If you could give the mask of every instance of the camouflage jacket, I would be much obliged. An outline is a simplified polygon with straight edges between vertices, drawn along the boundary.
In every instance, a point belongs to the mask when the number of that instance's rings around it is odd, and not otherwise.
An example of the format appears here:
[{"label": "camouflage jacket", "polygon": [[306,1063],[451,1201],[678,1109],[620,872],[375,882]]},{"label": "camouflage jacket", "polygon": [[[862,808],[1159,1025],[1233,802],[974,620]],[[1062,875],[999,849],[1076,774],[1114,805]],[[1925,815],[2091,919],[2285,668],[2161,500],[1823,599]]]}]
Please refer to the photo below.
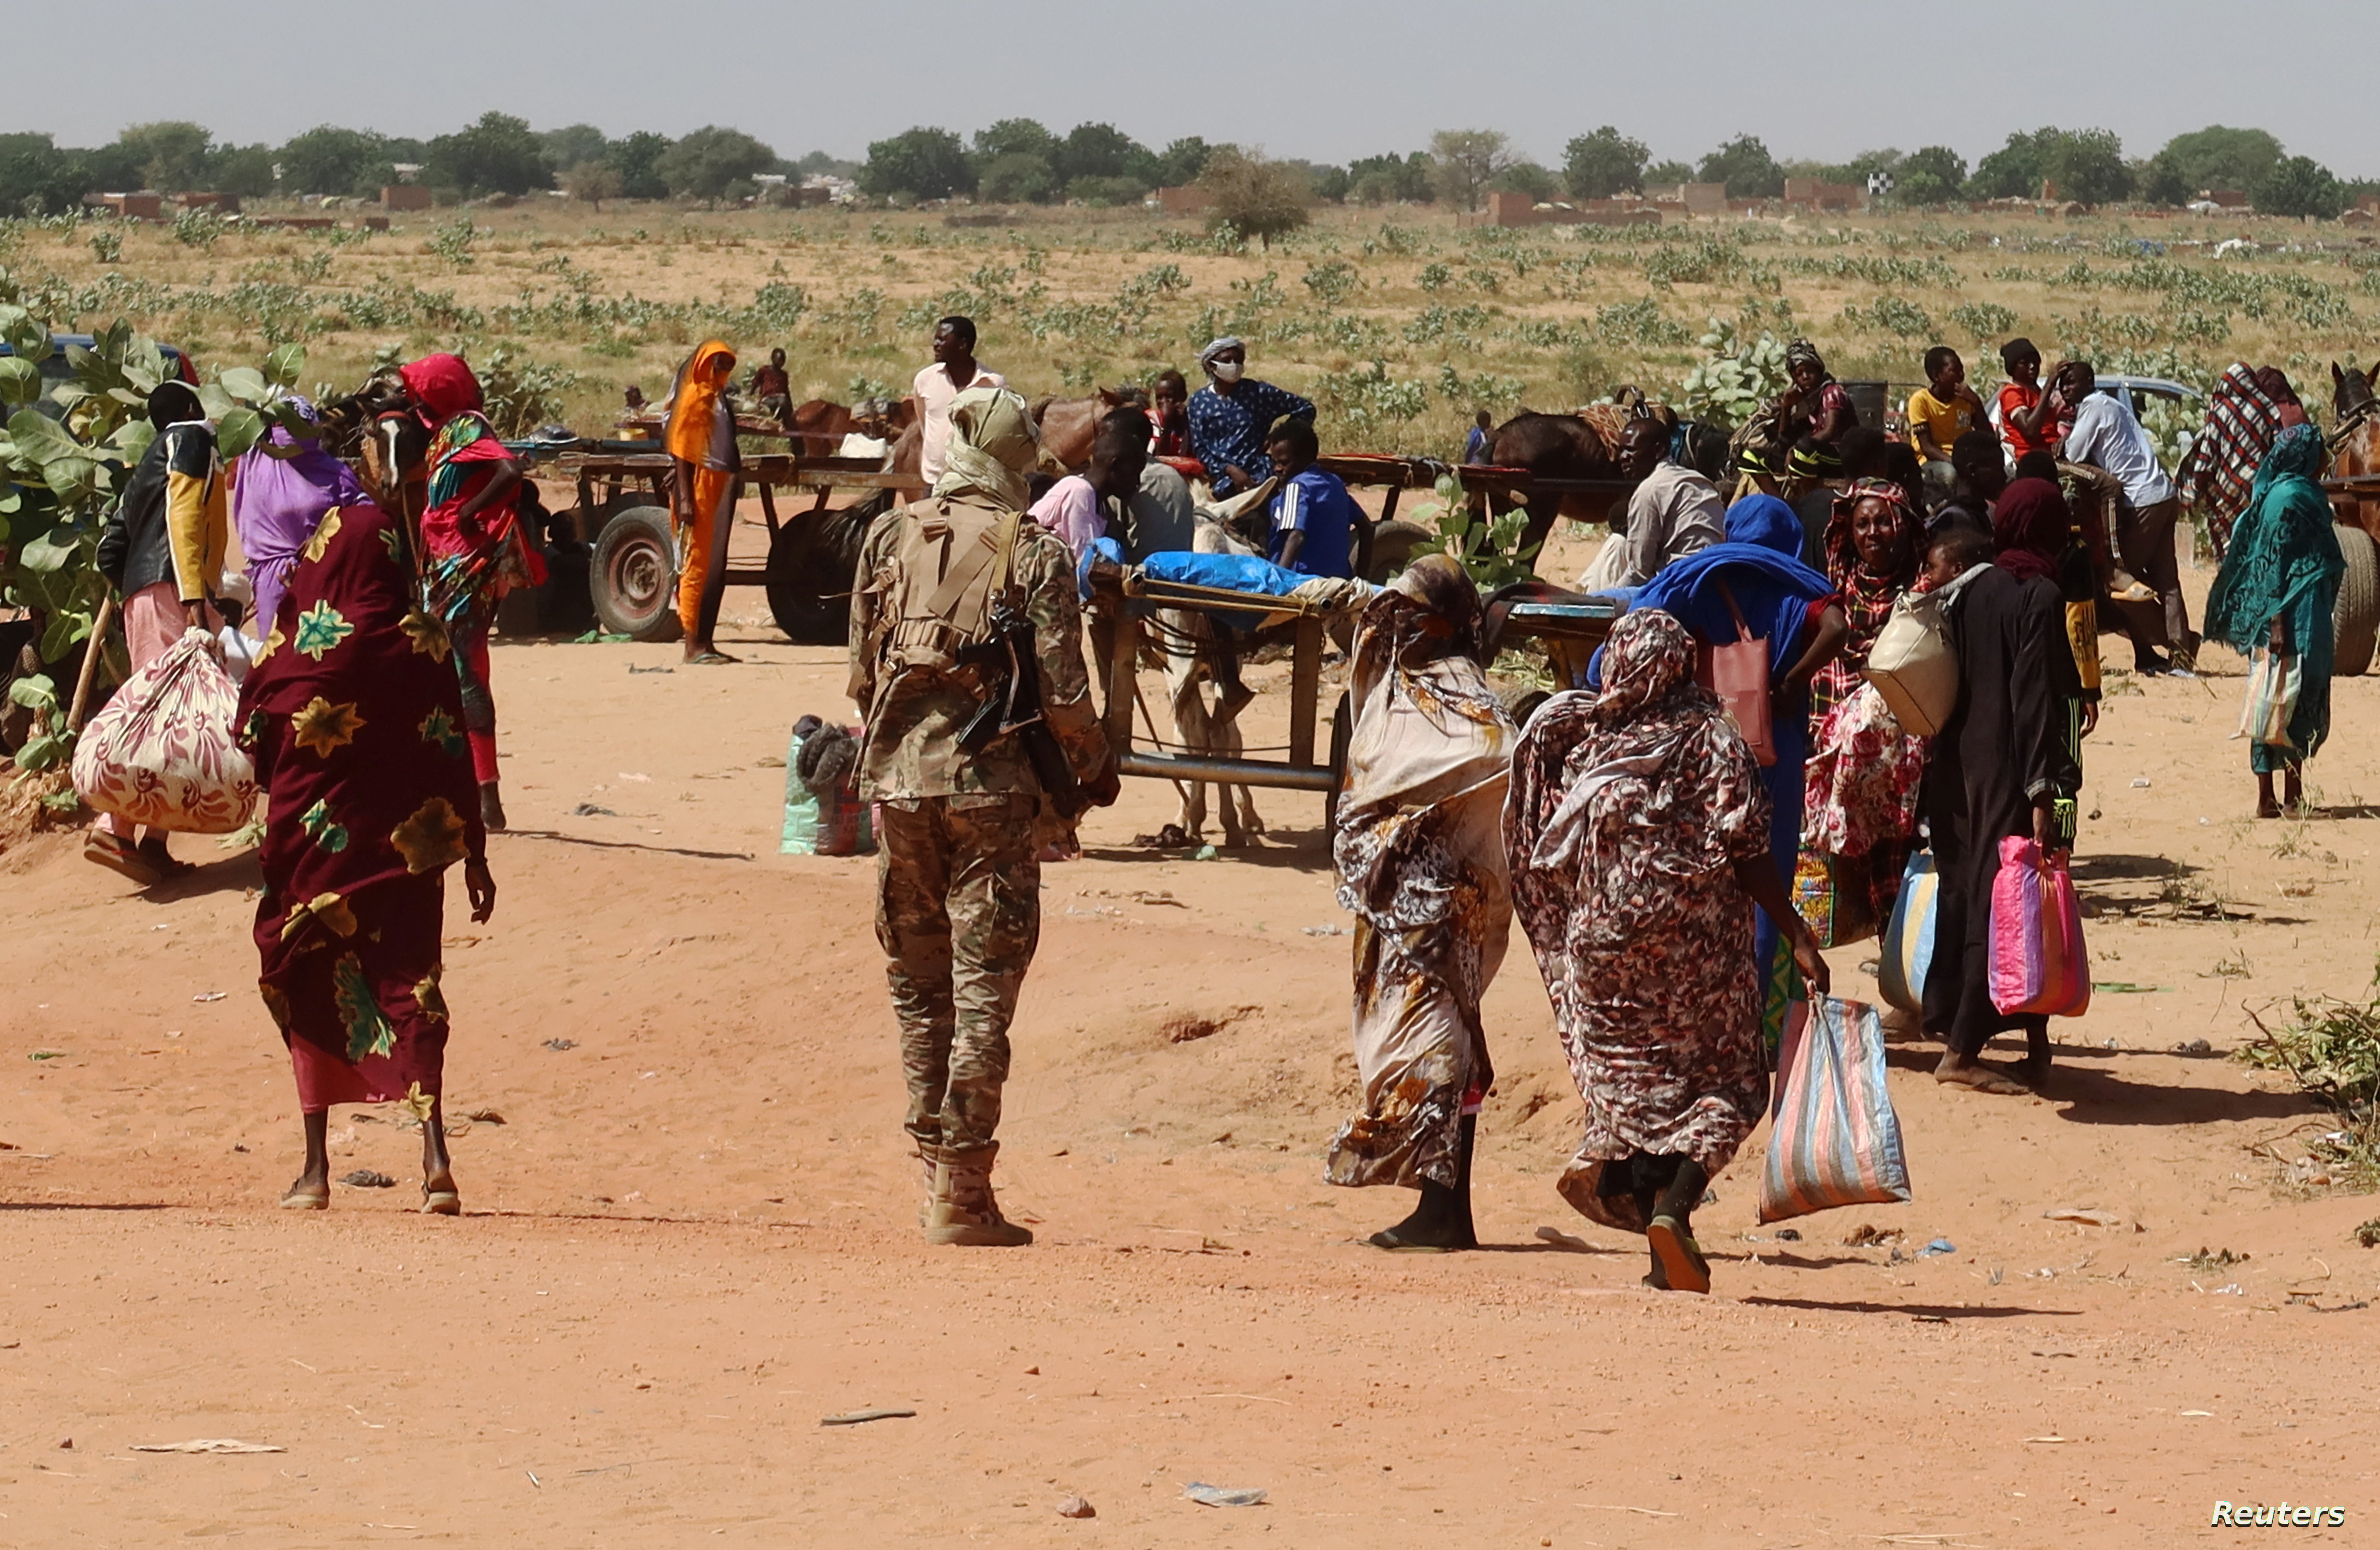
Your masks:
[{"label": "camouflage jacket", "polygon": [[[859,780],[863,798],[887,800],[984,793],[1038,793],[1041,788],[1017,735],[999,736],[977,755],[961,748],[958,739],[991,688],[984,669],[964,664],[944,673],[917,668],[892,671],[883,660],[903,527],[927,502],[876,524],[864,547],[856,572],[849,638],[850,696],[867,721]],[[1013,559],[1013,581],[1033,626],[1043,715],[1079,780],[1092,780],[1108,761],[1106,742],[1089,696],[1072,557],[1061,539],[1027,519],[1019,528]]]}]

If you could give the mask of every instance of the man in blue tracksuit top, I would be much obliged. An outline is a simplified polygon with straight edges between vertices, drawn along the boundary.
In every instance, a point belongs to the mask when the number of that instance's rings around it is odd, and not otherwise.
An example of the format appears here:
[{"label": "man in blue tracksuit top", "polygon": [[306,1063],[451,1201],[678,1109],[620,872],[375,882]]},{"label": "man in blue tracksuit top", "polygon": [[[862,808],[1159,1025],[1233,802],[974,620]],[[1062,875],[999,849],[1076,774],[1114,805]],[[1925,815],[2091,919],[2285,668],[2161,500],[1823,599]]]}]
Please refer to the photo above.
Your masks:
[{"label": "man in blue tracksuit top", "polygon": [[1354,574],[1354,545],[1359,511],[1341,478],[1314,466],[1318,454],[1318,438],[1310,421],[1291,418],[1273,428],[1267,439],[1267,454],[1283,483],[1272,501],[1269,558],[1282,568],[1311,576],[1347,577]]}]

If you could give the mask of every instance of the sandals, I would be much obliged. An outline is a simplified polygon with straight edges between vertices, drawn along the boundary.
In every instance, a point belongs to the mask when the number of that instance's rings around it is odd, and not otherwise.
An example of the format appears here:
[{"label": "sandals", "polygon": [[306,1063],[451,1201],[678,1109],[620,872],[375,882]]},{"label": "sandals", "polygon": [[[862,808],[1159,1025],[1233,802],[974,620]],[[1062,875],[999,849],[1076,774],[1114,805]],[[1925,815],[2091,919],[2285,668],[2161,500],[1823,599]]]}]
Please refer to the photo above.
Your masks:
[{"label": "sandals", "polygon": [[88,835],[82,854],[84,858],[117,873],[145,889],[158,886],[164,878],[136,849],[118,836],[107,830],[94,829]]},{"label": "sandals", "polygon": [[284,1209],[326,1211],[330,1205],[329,1191],[326,1184],[320,1192],[294,1187],[278,1202],[279,1207]]},{"label": "sandals", "polygon": [[713,649],[709,649],[689,658],[684,659],[686,665],[725,665],[738,663],[742,660]]},{"label": "sandals", "polygon": [[1676,1218],[1665,1215],[1654,1217],[1645,1233],[1669,1290],[1707,1294],[1711,1285],[1708,1263],[1689,1232]]}]

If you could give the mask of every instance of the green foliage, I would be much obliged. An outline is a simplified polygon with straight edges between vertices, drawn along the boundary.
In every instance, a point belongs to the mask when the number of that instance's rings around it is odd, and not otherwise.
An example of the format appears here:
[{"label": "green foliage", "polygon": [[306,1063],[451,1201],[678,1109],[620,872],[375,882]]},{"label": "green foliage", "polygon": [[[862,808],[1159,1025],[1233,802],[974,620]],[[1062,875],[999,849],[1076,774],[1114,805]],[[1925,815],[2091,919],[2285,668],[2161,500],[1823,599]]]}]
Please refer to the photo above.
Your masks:
[{"label": "green foliage", "polygon": [[172,234],[176,241],[185,246],[210,249],[222,236],[225,226],[224,219],[212,210],[193,208],[179,211],[173,221]]},{"label": "green foliage", "polygon": [[658,170],[661,159],[669,151],[672,142],[665,137],[650,131],[638,131],[609,143],[604,160],[620,172],[620,197],[634,199],[660,199],[666,195],[669,188]]},{"label": "green foliage", "polygon": [[1535,577],[1534,562],[1539,547],[1516,548],[1529,515],[1524,504],[1488,520],[1479,520],[1470,508],[1457,476],[1442,475],[1434,487],[1440,503],[1438,537],[1415,545],[1413,554],[1445,553],[1456,558],[1483,593]]},{"label": "green foliage", "polygon": [[1728,198],[1742,200],[1779,198],[1783,193],[1784,174],[1760,138],[1745,133],[1730,139],[1703,158],[1698,170],[1698,182],[1725,184]]},{"label": "green foliage", "polygon": [[1782,392],[1791,380],[1785,362],[1785,344],[1766,331],[1750,343],[1740,338],[1734,323],[1713,317],[1709,329],[1698,342],[1706,356],[1687,375],[1681,386],[1681,406],[1697,419],[1733,429]]},{"label": "green foliage", "polygon": [[725,196],[731,185],[747,180],[776,166],[778,158],[773,149],[741,130],[706,125],[677,140],[657,158],[652,170],[674,198],[717,200]]},{"label": "green foliage", "polygon": [[2251,189],[2255,210],[2265,214],[2327,219],[2336,217],[2348,202],[2338,179],[2327,169],[2304,155],[2279,159]]},{"label": "green foliage", "polygon": [[1524,160],[1514,162],[1499,172],[1489,182],[1490,190],[1526,193],[1533,201],[1541,203],[1553,200],[1561,189],[1554,174],[1537,163]]},{"label": "green foliage", "polygon": [[435,228],[431,242],[431,250],[451,269],[459,270],[467,268],[475,261],[472,248],[477,233],[471,215],[467,212]]},{"label": "green foliage", "polygon": [[1608,343],[1673,348],[1688,345],[1694,337],[1687,326],[1667,318],[1656,299],[1649,297],[1630,302],[1609,304],[1598,309],[1596,321],[1597,333]]},{"label": "green foliage", "polygon": [[1086,123],[1078,125],[1051,148],[1050,163],[1056,183],[1063,188],[1081,178],[1119,179],[1126,177],[1146,149],[1109,123]]},{"label": "green foliage", "polygon": [[2248,1013],[2260,1036],[2239,1048],[2235,1058],[2253,1068],[2286,1072],[2301,1091],[2342,1118],[2343,1128],[2314,1145],[2333,1164],[2343,1164],[2355,1181],[2367,1187],[2380,1180],[2380,974],[2363,1000],[2351,1000],[2325,995],[2291,997],[2288,1021],[2277,1031],[2253,1011]]},{"label": "green foliage", "polygon": [[1484,129],[1440,129],[1432,137],[1429,158],[1434,187],[1439,198],[1458,211],[1475,210],[1497,176],[1512,165],[1514,160],[1507,136],[1499,131]]},{"label": "green foliage", "polygon": [[984,201],[996,203],[1041,202],[1050,198],[1055,187],[1052,170],[1046,155],[1013,151],[992,158],[982,163],[978,175],[978,194]]},{"label": "green foliage", "polygon": [[103,264],[114,264],[121,260],[123,242],[123,233],[115,228],[96,232],[89,241],[95,259]]},{"label": "green foliage", "polygon": [[956,135],[943,129],[920,127],[881,141],[871,142],[857,181],[865,192],[885,198],[903,197],[915,200],[942,199],[957,193],[973,193],[977,187],[977,172]]},{"label": "green foliage", "polygon": [[1308,268],[1301,281],[1325,308],[1335,308],[1343,304],[1360,286],[1360,279],[1352,265],[1342,260],[1333,260]]},{"label": "green foliage", "polygon": [[1606,125],[1589,134],[1573,138],[1566,144],[1563,175],[1568,192],[1575,199],[1609,199],[1624,192],[1640,192],[1644,186],[1648,151],[1645,142],[1621,135],[1616,127]]},{"label": "green foliage", "polygon": [[2101,129],[2067,130],[2046,127],[2031,133],[2012,133],[2001,149],[1985,156],[1977,164],[1970,191],[1983,198],[2037,199],[2046,182],[2057,198],[2097,205],[2128,198],[2133,187],[2133,172],[2122,158],[2120,139],[2111,131]]},{"label": "green foliage", "polygon": [[2013,333],[2016,326],[2016,315],[2012,309],[1995,302],[1965,303],[1952,309],[1948,316],[1954,324],[1966,331],[1978,342],[1987,342],[2003,338]]},{"label": "green foliage", "polygon": [[1172,141],[1160,152],[1138,147],[1126,160],[1123,174],[1147,188],[1164,187],[1184,187],[1194,183],[1202,172],[1212,150],[1201,137],[1187,137]]},{"label": "green foliage", "polygon": [[2215,126],[2174,137],[2152,160],[2143,176],[2142,194],[2154,202],[2169,205],[2183,204],[2213,189],[2252,191],[2282,157],[2281,143],[2267,131]]},{"label": "green foliage", "polygon": [[524,119],[492,110],[464,130],[433,139],[427,148],[424,178],[435,188],[454,189],[468,196],[500,193],[516,195],[551,187],[552,176],[545,163],[540,142]]},{"label": "green foliage", "polygon": [[1402,156],[1393,153],[1356,159],[1348,163],[1349,197],[1367,206],[1393,202],[1427,202],[1432,196],[1429,160],[1426,152],[1417,151]]},{"label": "green foliage", "polygon": [[1228,227],[1240,238],[1254,236],[1268,247],[1271,238],[1307,224],[1310,191],[1300,174],[1255,151],[1229,146],[1218,148],[1210,154],[1197,182],[1210,197],[1209,228]]},{"label": "green foliage", "polygon": [[185,121],[161,121],[130,126],[118,136],[118,143],[141,171],[141,186],[171,192],[201,189],[208,187],[210,131],[200,125]]},{"label": "green foliage", "polygon": [[1871,329],[1906,339],[1934,336],[1935,328],[1931,318],[1916,305],[1898,297],[1888,295],[1878,298],[1864,310],[1854,303],[1846,306],[1840,316],[1845,326],[1856,329]]},{"label": "green foliage", "polygon": [[1428,407],[1427,391],[1421,383],[1390,379],[1382,361],[1378,359],[1342,372],[1325,372],[1316,382],[1314,394],[1321,427],[1331,432],[1326,439],[1332,444],[1349,444],[1369,450],[1391,450],[1397,434]]},{"label": "green foliage", "polygon": [[290,194],[346,195],[365,193],[375,185],[375,174],[386,168],[393,181],[393,162],[402,159],[390,154],[383,136],[324,124],[295,137],[280,148],[276,157],[282,167],[282,188]]},{"label": "green foliage", "polygon": [[538,362],[508,346],[497,345],[473,363],[473,370],[482,385],[487,416],[501,438],[518,440],[562,417],[565,397],[578,381],[577,373]]}]

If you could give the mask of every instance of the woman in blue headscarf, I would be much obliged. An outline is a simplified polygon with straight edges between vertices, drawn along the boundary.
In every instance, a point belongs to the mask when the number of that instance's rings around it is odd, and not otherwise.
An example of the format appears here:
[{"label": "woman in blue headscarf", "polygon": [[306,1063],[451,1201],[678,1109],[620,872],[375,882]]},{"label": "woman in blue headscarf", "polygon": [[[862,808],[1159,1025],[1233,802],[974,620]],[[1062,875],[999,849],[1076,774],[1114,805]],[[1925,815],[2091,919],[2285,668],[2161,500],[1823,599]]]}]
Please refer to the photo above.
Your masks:
[{"label": "woman in blue headscarf", "polygon": [[2259,778],[2259,817],[2279,817],[2272,779],[2277,769],[2286,773],[2286,801],[2292,813],[2303,807],[2302,767],[2327,737],[2334,654],[2332,615],[2345,566],[2328,502],[2317,481],[2326,454],[2322,434],[2312,425],[2299,424],[2281,431],[2258,469],[2247,505],[2237,520],[2208,600],[2206,634],[2246,656],[2262,647],[2277,660],[2294,660],[2301,682],[2285,744],[2252,741],[2250,766]]},{"label": "woman in blue headscarf", "polygon": [[[1793,877],[1801,838],[1808,739],[1808,694],[1811,678],[1840,651],[1850,636],[1850,625],[1826,576],[1801,562],[1805,531],[1794,509],[1777,497],[1759,493],[1737,501],[1726,513],[1727,540],[1672,562],[1634,595],[1633,609],[1659,608],[1682,622],[1702,646],[1737,641],[1736,614],[1767,645],[1774,762],[1760,771],[1772,805],[1771,847],[1782,877]],[[1792,991],[1792,958],[1780,950],[1779,933],[1764,910],[1758,917],[1755,951],[1762,971],[1765,1022],[1773,1045]]]}]

